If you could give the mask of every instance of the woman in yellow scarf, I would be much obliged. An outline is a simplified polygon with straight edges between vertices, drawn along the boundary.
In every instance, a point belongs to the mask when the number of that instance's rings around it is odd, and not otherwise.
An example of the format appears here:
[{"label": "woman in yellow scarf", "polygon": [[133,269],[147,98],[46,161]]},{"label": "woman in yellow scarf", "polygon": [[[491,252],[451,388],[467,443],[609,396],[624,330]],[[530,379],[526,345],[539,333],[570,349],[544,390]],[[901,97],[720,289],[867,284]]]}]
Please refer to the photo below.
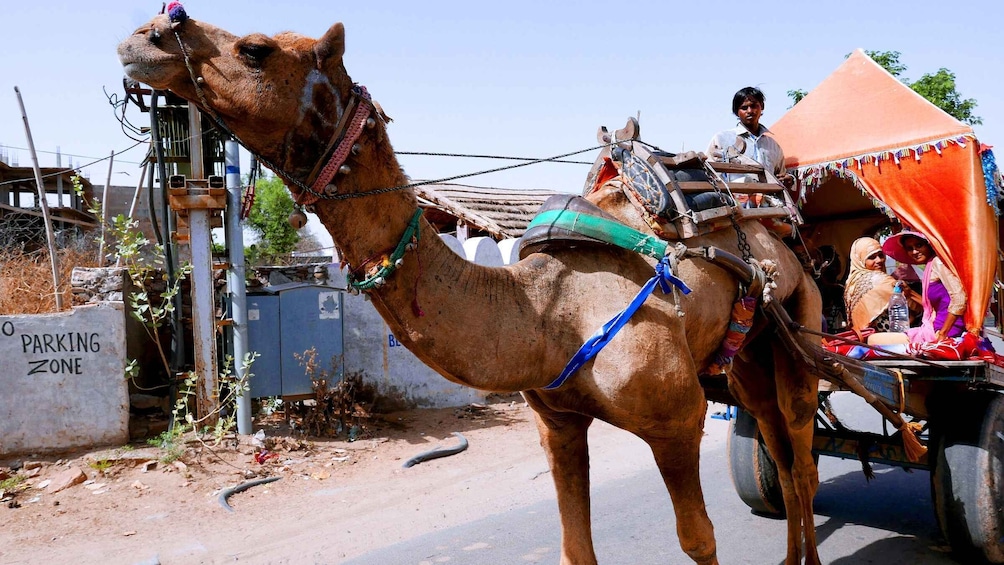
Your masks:
[{"label": "woman in yellow scarf", "polygon": [[[885,271],[885,253],[877,240],[870,237],[862,237],[853,242],[850,252],[850,270],[845,287],[844,298],[850,327],[857,331],[870,327],[879,332],[889,331],[887,307],[894,288],[899,281]],[[911,310],[915,310],[919,299],[904,283],[901,287],[911,306]]]}]

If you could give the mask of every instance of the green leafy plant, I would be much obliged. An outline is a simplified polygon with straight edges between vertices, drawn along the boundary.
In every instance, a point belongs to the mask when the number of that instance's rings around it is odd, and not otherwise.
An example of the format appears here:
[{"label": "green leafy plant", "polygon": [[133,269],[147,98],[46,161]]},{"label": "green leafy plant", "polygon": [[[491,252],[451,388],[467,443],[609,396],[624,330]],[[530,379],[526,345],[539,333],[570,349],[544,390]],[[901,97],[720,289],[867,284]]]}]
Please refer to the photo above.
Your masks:
[{"label": "green leafy plant", "polygon": [[256,352],[247,352],[238,370],[234,371],[233,356],[226,356],[223,367],[217,380],[217,386],[214,394],[219,400],[217,407],[213,412],[197,417],[192,405],[196,395],[198,376],[194,371],[187,373],[173,410],[176,426],[183,433],[194,432],[198,441],[212,440],[213,444],[218,444],[236,428],[236,405],[238,397],[250,391],[251,366],[260,355]]},{"label": "green leafy plant", "polygon": [[163,432],[155,437],[147,439],[147,444],[162,450],[162,454],[159,462],[167,464],[179,459],[184,455],[185,447],[183,437],[186,429],[182,426],[176,426]]},{"label": "green leafy plant", "polygon": [[[161,274],[165,256],[163,246],[150,241],[138,228],[138,222],[119,214],[107,223],[104,237],[113,244],[110,257],[127,271],[133,289],[127,296],[128,314],[142,325],[157,351],[160,360],[168,375],[172,372],[168,356],[159,337],[162,330],[174,314],[182,283],[191,274],[192,266],[186,263],[176,271],[174,281],[170,282]],[[225,359],[223,369],[217,379],[216,389],[212,393],[217,401],[210,413],[196,417],[196,411],[191,404],[196,395],[199,376],[194,370],[181,375],[178,397],[172,411],[173,423],[172,428],[147,442],[164,450],[162,462],[171,462],[180,458],[185,452],[185,439],[188,434],[194,434],[197,440],[204,443],[208,440],[218,444],[236,428],[236,405],[238,397],[249,392],[250,367],[259,354],[253,352],[246,354],[238,370],[233,371],[233,359],[230,355]],[[140,364],[134,359],[127,362],[125,375],[137,388],[142,389],[136,382]],[[97,217],[103,217],[100,203],[87,203],[90,211]],[[73,183],[75,192],[83,198],[83,190],[79,179],[75,177]],[[154,285],[163,289],[158,292],[152,291]],[[155,278],[161,276],[162,283]]]},{"label": "green leafy plant", "polygon": [[288,218],[295,208],[294,201],[278,177],[262,178],[256,182],[256,196],[246,223],[248,229],[258,236],[259,242],[245,250],[246,259],[252,264],[275,262],[291,253],[295,248],[302,235],[290,224]]},{"label": "green leafy plant", "polygon": [[87,465],[96,471],[101,474],[105,474],[113,466],[114,462],[106,458],[102,458],[97,460],[91,461]]},{"label": "green leafy plant", "polygon": [[16,474],[0,481],[0,491],[16,491],[27,485],[24,484],[26,477],[20,474]]}]

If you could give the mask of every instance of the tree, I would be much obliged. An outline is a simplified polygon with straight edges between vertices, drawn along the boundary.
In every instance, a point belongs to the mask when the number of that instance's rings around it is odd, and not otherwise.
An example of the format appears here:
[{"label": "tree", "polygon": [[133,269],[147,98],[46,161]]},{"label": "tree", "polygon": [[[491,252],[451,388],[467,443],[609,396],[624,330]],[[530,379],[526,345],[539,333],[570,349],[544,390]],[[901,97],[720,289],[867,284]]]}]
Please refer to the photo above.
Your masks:
[{"label": "tree", "polygon": [[792,107],[799,102],[808,94],[806,90],[800,89],[795,89],[787,91],[787,95],[792,99]]},{"label": "tree", "polygon": [[[940,68],[936,74],[924,74],[919,80],[912,82],[905,78],[900,78],[907,69],[906,65],[900,62],[900,51],[879,51],[867,50],[866,54],[895,77],[899,78],[903,83],[944,111],[962,122],[971,125],[982,125],[982,118],[972,114],[977,105],[976,99],[962,99],[961,94],[957,91],[954,73],[945,68]],[[803,90],[797,89],[788,91],[788,95],[792,100],[792,106],[798,103],[807,93]]]},{"label": "tree", "polygon": [[288,217],[294,210],[294,201],[279,178],[273,176],[269,178],[262,178],[257,181],[255,191],[255,199],[248,217],[245,222],[246,227],[259,237],[259,242],[248,250],[247,255],[252,262],[263,261],[273,261],[292,252],[300,238],[298,231],[288,222]]},{"label": "tree", "polygon": [[[865,50],[866,54],[895,77],[899,78],[901,74],[906,71],[907,67],[899,61],[901,53],[897,51],[883,51]],[[908,81],[903,81],[908,85]],[[845,58],[850,55],[849,53]]]},{"label": "tree", "polygon": [[973,98],[962,100],[960,95],[956,89],[955,74],[944,68],[940,68],[936,74],[926,74],[910,85],[912,89],[958,120],[970,125],[979,125],[983,123],[981,117],[972,114],[977,104]]}]

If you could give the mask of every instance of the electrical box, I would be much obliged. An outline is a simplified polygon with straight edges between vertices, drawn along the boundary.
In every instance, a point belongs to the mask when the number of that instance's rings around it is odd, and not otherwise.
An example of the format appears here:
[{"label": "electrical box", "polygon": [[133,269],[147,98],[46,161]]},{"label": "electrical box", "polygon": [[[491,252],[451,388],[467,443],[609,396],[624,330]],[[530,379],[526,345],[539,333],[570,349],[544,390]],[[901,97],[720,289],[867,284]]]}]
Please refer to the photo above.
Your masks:
[{"label": "electrical box", "polygon": [[312,348],[316,351],[315,359],[317,372],[323,371],[328,374],[329,385],[341,379],[343,368],[343,291],[334,287],[305,283],[289,283],[267,287],[261,291],[249,292],[247,296],[248,339],[249,351],[260,354],[251,367],[253,375],[250,380],[251,398],[272,397],[301,398],[313,395],[312,379],[303,358],[306,352]]}]

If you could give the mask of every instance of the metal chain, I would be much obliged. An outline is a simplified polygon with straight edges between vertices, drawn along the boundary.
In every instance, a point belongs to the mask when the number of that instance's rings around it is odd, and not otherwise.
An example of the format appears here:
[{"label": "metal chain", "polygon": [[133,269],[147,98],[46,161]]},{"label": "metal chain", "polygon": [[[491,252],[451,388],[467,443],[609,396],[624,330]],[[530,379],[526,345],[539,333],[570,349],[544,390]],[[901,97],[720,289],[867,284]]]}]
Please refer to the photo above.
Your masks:
[{"label": "metal chain", "polygon": [[708,177],[719,199],[723,201],[723,193],[718,183],[720,181],[724,184],[729,193],[729,197],[733,203],[732,210],[729,215],[729,220],[737,235],[738,248],[744,261],[749,263],[753,257],[750,246],[745,233],[739,225],[736,219],[736,213],[738,208],[735,204],[735,200],[728,188],[728,184],[708,162],[704,161],[704,166],[707,172],[711,173]]},{"label": "metal chain", "polygon": [[737,234],[738,246],[740,252],[743,260],[748,263],[750,262],[753,257],[749,243],[748,243],[746,234],[741,228],[735,218],[735,214],[729,214],[730,221]]}]

